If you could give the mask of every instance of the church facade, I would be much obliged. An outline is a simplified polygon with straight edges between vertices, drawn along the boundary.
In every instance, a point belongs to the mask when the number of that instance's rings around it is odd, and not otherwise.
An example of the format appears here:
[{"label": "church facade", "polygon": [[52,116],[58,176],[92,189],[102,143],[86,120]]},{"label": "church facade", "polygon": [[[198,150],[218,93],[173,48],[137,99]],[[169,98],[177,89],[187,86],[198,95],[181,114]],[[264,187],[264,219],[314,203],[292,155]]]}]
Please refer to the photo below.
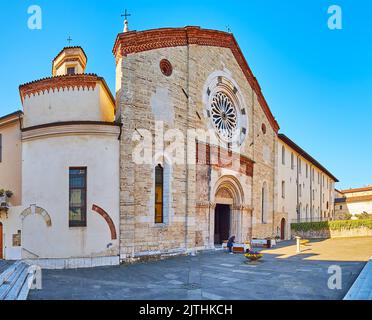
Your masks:
[{"label": "church facade", "polygon": [[[113,264],[214,248],[233,234],[241,244],[255,238],[290,238],[290,222],[303,219],[333,219],[333,185],[338,180],[313,158],[292,142],[279,134],[279,126],[268,106],[259,85],[232,34],[198,27],[185,27],[125,32],[118,35],[113,51],[116,62],[116,85],[114,98],[101,77],[85,74],[86,55],[80,47],[67,47],[53,60],[53,77],[20,86],[23,112],[0,119],[0,132],[5,138],[5,120],[11,118],[18,147],[11,154],[19,160],[12,164],[12,176],[3,164],[11,158],[0,164],[1,187],[14,190],[9,207],[3,208],[0,220],[3,228],[3,256],[42,261],[48,266],[71,266]],[[327,182],[327,189],[311,181],[315,175]],[[293,161],[287,168],[283,159],[283,147]],[[320,211],[306,209],[306,204],[315,208]]]}]

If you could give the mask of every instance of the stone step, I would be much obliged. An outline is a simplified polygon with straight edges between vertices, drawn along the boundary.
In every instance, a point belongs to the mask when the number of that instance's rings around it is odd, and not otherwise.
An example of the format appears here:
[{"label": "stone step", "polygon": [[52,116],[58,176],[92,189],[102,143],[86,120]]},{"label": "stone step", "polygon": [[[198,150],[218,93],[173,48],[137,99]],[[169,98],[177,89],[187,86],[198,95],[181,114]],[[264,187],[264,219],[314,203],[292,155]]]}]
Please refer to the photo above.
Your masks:
[{"label": "stone step", "polygon": [[1,286],[8,281],[9,277],[12,276],[12,275],[21,263],[20,260],[12,265],[8,266],[0,275],[0,286]]},{"label": "stone step", "polygon": [[29,284],[28,279],[32,279],[29,281],[32,281],[33,274],[29,274],[29,267],[26,263],[22,262],[17,262],[11,266],[0,275],[0,300],[26,300],[28,295],[29,289]]}]

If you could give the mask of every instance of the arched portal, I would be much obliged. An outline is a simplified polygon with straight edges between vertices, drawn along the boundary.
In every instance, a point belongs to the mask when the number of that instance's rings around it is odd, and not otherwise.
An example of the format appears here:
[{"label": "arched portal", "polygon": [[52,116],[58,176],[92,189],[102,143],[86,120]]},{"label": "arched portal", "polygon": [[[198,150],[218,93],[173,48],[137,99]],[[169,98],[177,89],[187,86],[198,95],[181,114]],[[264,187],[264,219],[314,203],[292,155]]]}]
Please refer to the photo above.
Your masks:
[{"label": "arched portal", "polygon": [[234,176],[224,176],[219,179],[215,185],[214,194],[215,211],[212,218],[211,229],[211,235],[215,245],[221,244],[231,236],[235,234],[236,241],[240,242],[247,239],[249,231],[250,224],[245,217],[244,211],[248,210],[244,203],[244,193],[240,183]]}]

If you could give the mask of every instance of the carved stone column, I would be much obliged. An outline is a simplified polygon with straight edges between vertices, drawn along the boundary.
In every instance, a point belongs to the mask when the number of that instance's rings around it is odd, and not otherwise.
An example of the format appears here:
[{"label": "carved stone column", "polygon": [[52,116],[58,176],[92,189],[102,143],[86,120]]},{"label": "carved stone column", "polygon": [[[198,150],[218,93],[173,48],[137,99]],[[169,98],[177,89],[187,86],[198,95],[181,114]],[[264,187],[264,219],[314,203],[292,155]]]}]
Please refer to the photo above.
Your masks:
[{"label": "carved stone column", "polygon": [[207,228],[206,232],[207,236],[205,240],[205,247],[210,248],[214,248],[214,228],[215,212],[216,204],[214,203],[209,202],[205,201],[206,202],[198,202],[197,204],[197,208],[206,212],[205,217],[207,217],[207,221],[205,222],[207,226]]}]

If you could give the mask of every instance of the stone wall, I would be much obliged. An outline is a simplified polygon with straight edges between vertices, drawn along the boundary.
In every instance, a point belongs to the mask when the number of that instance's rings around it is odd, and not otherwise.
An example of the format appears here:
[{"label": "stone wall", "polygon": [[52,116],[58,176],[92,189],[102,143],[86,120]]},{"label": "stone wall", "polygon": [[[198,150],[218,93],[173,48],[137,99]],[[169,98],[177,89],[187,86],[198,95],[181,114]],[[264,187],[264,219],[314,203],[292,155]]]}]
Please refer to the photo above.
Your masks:
[{"label": "stone wall", "polygon": [[300,236],[301,238],[312,239],[317,239],[338,238],[361,237],[363,237],[372,236],[372,229],[371,229],[364,227],[359,227],[361,228],[351,229],[331,230],[327,229],[316,231],[310,231],[304,232],[292,231],[292,237]]}]

